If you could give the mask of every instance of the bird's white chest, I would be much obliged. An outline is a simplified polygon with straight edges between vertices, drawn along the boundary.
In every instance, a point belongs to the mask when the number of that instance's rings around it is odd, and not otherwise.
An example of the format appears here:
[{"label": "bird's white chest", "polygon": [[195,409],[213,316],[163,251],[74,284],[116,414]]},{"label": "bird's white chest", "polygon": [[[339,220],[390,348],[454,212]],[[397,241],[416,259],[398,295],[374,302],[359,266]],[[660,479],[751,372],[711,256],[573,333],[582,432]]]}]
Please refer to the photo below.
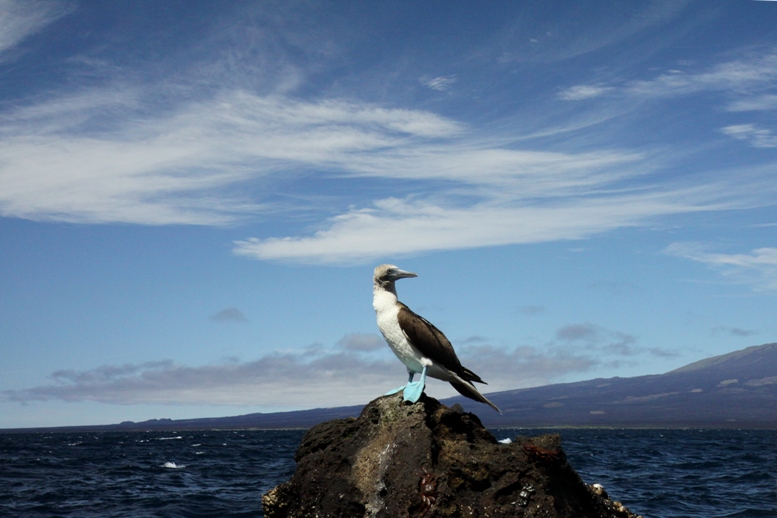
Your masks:
[{"label": "bird's white chest", "polygon": [[376,312],[377,322],[378,327],[388,344],[397,357],[410,369],[416,372],[420,372],[422,368],[420,361],[422,356],[410,345],[398,322],[398,316],[399,308],[396,297],[391,293],[384,291],[377,291],[374,295],[373,305]]}]

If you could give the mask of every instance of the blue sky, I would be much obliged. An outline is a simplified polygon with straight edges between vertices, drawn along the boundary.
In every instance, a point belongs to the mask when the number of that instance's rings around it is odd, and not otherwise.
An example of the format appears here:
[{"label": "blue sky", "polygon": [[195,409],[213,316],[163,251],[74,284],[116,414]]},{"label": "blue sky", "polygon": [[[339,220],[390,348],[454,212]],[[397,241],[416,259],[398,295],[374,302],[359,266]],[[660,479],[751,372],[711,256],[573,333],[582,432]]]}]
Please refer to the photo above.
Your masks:
[{"label": "blue sky", "polygon": [[[399,298],[440,327],[450,338],[464,364],[490,382],[485,392],[593,378],[663,373],[693,361],[777,340],[777,3],[752,1],[580,2],[502,2],[486,8],[467,2],[40,2],[4,0],[0,10],[0,427],[69,425],[228,415],[364,403],[405,381],[404,368],[378,336],[370,300],[372,268],[387,261],[420,275],[398,283]],[[435,397],[454,395],[448,384],[431,380],[426,392]]]}]

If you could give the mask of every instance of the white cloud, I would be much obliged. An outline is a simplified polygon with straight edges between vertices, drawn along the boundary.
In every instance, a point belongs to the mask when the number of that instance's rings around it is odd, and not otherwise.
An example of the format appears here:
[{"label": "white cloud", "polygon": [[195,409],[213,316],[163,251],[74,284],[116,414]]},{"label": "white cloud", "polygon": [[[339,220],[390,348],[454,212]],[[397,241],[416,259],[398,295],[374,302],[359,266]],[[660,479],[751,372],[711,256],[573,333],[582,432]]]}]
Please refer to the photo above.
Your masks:
[{"label": "white cloud", "polygon": [[566,89],[558,93],[558,97],[563,100],[574,101],[600,97],[615,89],[612,87],[585,85],[578,85]]},{"label": "white cloud", "polygon": [[693,260],[707,265],[719,272],[726,277],[735,281],[749,284],[757,291],[770,291],[777,290],[777,248],[764,248],[754,249],[749,253],[729,254],[709,252],[706,246],[696,243],[673,243],[665,249],[666,253]]},{"label": "white cloud", "polygon": [[236,185],[254,179],[281,175],[311,166],[326,170],[347,168],[351,157],[360,162],[362,154],[400,148],[409,139],[433,139],[452,136],[463,130],[459,124],[427,112],[395,109],[342,102],[301,103],[273,97],[261,97],[239,92],[180,107],[176,111],[159,116],[137,115],[142,96],[134,90],[111,93],[91,92],[17,109],[0,117],[0,212],[3,216],[91,223],[118,222],[146,224],[223,224],[262,209],[259,203],[233,193]]},{"label": "white cloud", "polygon": [[429,79],[427,76],[421,79],[421,83],[433,90],[444,92],[444,91],[448,91],[451,87],[457,80],[457,76],[455,75],[441,76],[436,77]]},{"label": "white cloud", "polygon": [[727,110],[733,112],[756,111],[760,111],[777,110],[777,95],[769,94],[751,96],[732,102],[727,106]]},{"label": "white cloud", "polygon": [[734,101],[728,106],[733,111],[743,111],[747,109],[757,109],[758,104],[769,104],[774,102],[771,96],[759,94],[756,98],[751,97],[753,89],[769,88],[777,78],[777,53],[768,53],[760,56],[740,59],[717,64],[700,71],[669,70],[651,79],[629,81],[611,85],[576,85],[557,94],[562,100],[578,100],[597,97],[607,94],[636,98],[658,98],[682,96],[703,92],[727,92],[738,95],[744,94],[749,96],[741,101]]},{"label": "white cloud", "polygon": [[108,92],[85,92],[7,111],[0,120],[0,212],[3,216],[90,223],[122,222],[141,224],[224,224],[265,211],[262,200],[249,198],[237,189],[253,181],[271,182],[307,174],[402,179],[420,186],[412,198],[383,198],[335,216],[315,235],[242,240],[236,243],[235,253],[257,258],[320,262],[361,261],[381,255],[582,238],[624,226],[641,225],[651,217],[714,208],[715,188],[653,187],[634,183],[646,180],[650,167],[644,154],[609,150],[575,153],[507,148],[498,141],[475,137],[463,124],[426,111],[393,109],[345,101],[298,102],[281,97],[232,92],[150,116],[142,92],[135,89],[114,89]]},{"label": "white cloud", "polygon": [[777,147],[777,136],[771,130],[759,128],[754,124],[743,124],[739,125],[732,125],[721,128],[721,132],[729,136],[738,140],[742,140],[748,142],[752,147],[763,148],[772,148]]},{"label": "white cloud", "polygon": [[[617,228],[646,224],[651,218],[694,211],[771,204],[752,186],[715,183],[711,174],[693,179],[701,187],[699,191],[676,184],[658,188],[649,184],[650,158],[642,155],[611,150],[585,153],[544,152],[506,148],[494,143],[471,138],[420,146],[400,147],[389,152],[355,157],[346,165],[353,173],[378,177],[452,181],[457,183],[439,186],[434,193],[417,192],[413,197],[379,199],[335,215],[312,235],[252,238],[236,241],[235,253],[260,259],[331,263],[349,262],[428,251],[585,238]],[[633,81],[618,88],[604,85],[578,85],[558,94],[562,99],[575,100],[619,93],[626,96],[659,97],[686,95],[702,91],[722,91],[736,93],[769,85],[777,78],[777,53],[759,57],[727,62],[696,73],[672,71],[648,81]],[[760,148],[777,145],[771,132],[751,125],[725,127],[724,132]]]},{"label": "white cloud", "polygon": [[12,49],[29,36],[38,32],[57,19],[69,13],[73,5],[65,2],[24,0],[19,1],[11,0],[0,0],[0,61],[4,60],[2,54]]},{"label": "white cloud", "polygon": [[[501,135],[487,137],[455,120],[426,111],[389,108],[359,102],[331,100],[304,102],[277,95],[260,96],[243,91],[224,91],[213,97],[187,102],[162,110],[149,101],[149,89],[112,87],[107,90],[85,91],[11,109],[0,114],[0,216],[87,223],[182,224],[225,225],[275,209],[268,200],[274,183],[312,176],[326,180],[356,177],[401,181],[412,188],[372,200],[363,200],[322,223],[314,234],[252,237],[235,242],[235,253],[255,258],[315,262],[363,261],[383,255],[584,238],[624,226],[642,225],[658,216],[738,206],[736,200],[719,201],[731,193],[728,186],[698,177],[692,180],[700,187],[666,184],[662,188],[650,183],[653,158],[646,153],[609,149],[579,151],[520,149]],[[567,91],[568,98],[602,95],[612,86],[580,86]],[[748,137],[753,145],[768,145],[771,137],[754,127]],[[733,65],[707,75],[718,77],[735,75]],[[739,77],[753,77],[752,67],[741,66]]]},{"label": "white cloud", "polygon": [[698,72],[669,71],[651,80],[634,81],[624,86],[627,93],[634,96],[649,97],[659,97],[683,95],[687,95],[703,91],[728,91],[736,93],[748,92],[751,88],[771,85],[777,77],[777,53],[771,53],[747,59],[735,60],[715,65],[706,70]]},{"label": "white cloud", "polygon": [[266,260],[284,259],[297,261],[329,263],[360,262],[385,256],[394,256],[434,250],[461,249],[500,245],[535,243],[586,238],[613,229],[644,224],[652,217],[714,208],[707,192],[690,189],[678,190],[668,192],[623,192],[607,195],[579,197],[571,195],[552,198],[541,205],[522,199],[511,190],[516,199],[500,201],[496,194],[490,202],[463,207],[449,207],[427,201],[390,199],[380,200],[370,209],[355,209],[331,219],[328,227],[310,236],[260,239],[254,238],[235,242],[234,253]]}]

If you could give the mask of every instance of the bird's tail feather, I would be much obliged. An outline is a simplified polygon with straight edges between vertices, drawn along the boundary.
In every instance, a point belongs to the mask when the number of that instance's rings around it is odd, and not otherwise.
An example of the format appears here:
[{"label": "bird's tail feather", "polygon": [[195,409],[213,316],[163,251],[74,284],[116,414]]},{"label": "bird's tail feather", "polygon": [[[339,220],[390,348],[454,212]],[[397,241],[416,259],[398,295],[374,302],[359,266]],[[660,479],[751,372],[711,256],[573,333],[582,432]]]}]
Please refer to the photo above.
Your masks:
[{"label": "bird's tail feather", "polygon": [[463,396],[488,405],[501,415],[502,413],[500,409],[483,395],[470,383],[456,380],[449,383]]},{"label": "bird's tail feather", "polygon": [[480,378],[477,374],[467,368],[462,366],[461,373],[460,377],[465,381],[472,382],[476,382],[484,384],[488,384]]}]

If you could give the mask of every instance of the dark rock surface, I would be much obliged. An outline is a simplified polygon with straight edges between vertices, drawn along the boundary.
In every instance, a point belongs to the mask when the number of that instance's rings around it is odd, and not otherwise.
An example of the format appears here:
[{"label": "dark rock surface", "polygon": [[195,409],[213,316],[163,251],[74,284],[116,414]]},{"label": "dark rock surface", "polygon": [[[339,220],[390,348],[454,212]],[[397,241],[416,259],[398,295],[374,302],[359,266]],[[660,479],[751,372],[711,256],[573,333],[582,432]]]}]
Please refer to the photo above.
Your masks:
[{"label": "dark rock surface", "polygon": [[329,421],[312,428],[306,435],[296,454],[297,470],[290,480],[265,494],[262,499],[265,516],[269,518],[333,517],[514,517],[637,518],[623,506],[609,500],[601,487],[587,486],[567,462],[557,434],[530,438],[518,438],[510,444],[500,444],[482,425],[475,415],[452,409],[425,395],[415,404],[403,403],[399,394],[376,399],[366,406],[359,417]]}]

